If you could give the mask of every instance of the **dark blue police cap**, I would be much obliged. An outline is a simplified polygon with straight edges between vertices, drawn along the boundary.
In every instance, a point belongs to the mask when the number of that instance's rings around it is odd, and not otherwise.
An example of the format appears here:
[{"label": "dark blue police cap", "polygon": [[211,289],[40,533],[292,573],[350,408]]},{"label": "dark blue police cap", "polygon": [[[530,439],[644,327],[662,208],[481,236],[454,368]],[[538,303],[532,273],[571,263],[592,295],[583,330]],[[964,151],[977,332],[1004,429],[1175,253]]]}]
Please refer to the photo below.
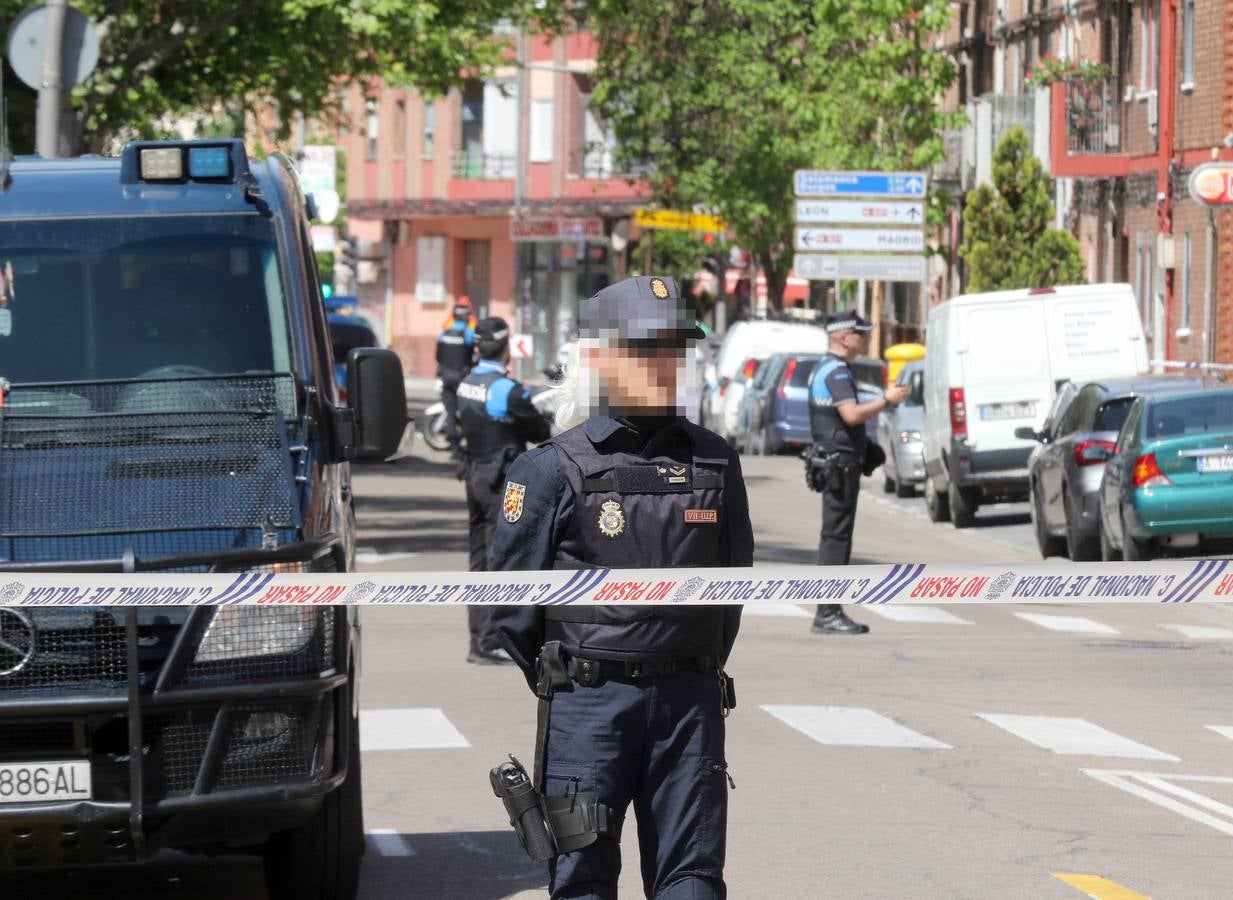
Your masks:
[{"label": "dark blue police cap", "polygon": [[666,276],[634,276],[608,286],[580,304],[580,333],[586,337],[610,337],[621,340],[633,341],[702,338],[704,334],[696,319],[687,308],[674,279]]},{"label": "dark blue police cap", "polygon": [[859,332],[869,332],[874,328],[873,323],[863,318],[855,311],[844,311],[828,314],[825,325],[825,330],[829,333],[851,330]]},{"label": "dark blue police cap", "polygon": [[494,343],[508,340],[510,336],[510,329],[506,321],[500,317],[489,317],[479,321],[476,326],[475,333],[477,340],[484,342],[490,342]]}]

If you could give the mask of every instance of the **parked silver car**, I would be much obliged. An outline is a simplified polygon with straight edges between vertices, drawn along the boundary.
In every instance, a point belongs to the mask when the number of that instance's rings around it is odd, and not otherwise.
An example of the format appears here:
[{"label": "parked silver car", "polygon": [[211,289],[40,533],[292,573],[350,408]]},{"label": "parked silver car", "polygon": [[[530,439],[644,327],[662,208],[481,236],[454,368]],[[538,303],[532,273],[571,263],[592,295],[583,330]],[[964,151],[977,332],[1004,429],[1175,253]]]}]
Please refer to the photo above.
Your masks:
[{"label": "parked silver car", "polygon": [[923,417],[924,379],[924,360],[906,363],[899,373],[895,383],[909,388],[909,396],[899,407],[886,410],[879,416],[877,439],[888,459],[883,467],[884,488],[887,493],[895,493],[902,498],[913,497],[917,486],[923,484],[925,473],[921,433]]},{"label": "parked silver car", "polygon": [[1106,459],[1112,454],[1120,429],[1136,396],[1189,387],[1201,387],[1205,382],[1200,378],[1164,375],[1128,378],[1089,383],[1076,391],[1072,385],[1063,386],[1043,430],[1016,429],[1016,436],[1041,442],[1029,459],[1030,508],[1036,540],[1043,558],[1063,554],[1076,561],[1099,559],[1100,489]]}]

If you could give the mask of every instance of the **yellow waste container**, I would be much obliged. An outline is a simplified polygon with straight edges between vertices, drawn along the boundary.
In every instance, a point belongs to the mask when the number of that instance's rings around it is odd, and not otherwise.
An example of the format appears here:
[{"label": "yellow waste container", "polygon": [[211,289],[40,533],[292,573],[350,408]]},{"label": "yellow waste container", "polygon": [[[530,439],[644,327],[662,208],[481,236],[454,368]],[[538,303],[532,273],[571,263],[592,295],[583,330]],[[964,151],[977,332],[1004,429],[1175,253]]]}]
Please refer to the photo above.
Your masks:
[{"label": "yellow waste container", "polygon": [[922,359],[926,356],[926,346],[916,343],[902,343],[887,348],[883,355],[888,364],[887,376],[888,384],[894,384],[900,371],[907,362]]}]

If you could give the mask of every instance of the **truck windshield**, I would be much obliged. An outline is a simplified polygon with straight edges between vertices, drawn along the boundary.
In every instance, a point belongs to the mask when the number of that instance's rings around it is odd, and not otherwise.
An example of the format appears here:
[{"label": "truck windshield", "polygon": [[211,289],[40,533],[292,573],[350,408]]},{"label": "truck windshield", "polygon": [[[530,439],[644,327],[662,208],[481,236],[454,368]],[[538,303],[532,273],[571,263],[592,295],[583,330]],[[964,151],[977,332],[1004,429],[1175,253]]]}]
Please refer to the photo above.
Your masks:
[{"label": "truck windshield", "polygon": [[291,359],[286,310],[273,223],[257,213],[180,216],[12,220],[0,221],[0,375],[12,384],[255,373],[291,372]]}]

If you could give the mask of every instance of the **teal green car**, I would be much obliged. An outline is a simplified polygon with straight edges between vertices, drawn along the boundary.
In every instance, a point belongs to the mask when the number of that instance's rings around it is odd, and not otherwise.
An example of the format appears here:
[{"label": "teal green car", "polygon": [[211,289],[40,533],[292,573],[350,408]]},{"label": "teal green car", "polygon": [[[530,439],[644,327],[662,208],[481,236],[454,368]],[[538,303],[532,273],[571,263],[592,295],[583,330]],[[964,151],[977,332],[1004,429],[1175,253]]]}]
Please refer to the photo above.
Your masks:
[{"label": "teal green car", "polygon": [[1102,559],[1146,560],[1172,549],[1187,549],[1233,544],[1233,388],[1219,388],[1138,397],[1129,412],[1107,464],[1100,490],[1100,539]]}]

